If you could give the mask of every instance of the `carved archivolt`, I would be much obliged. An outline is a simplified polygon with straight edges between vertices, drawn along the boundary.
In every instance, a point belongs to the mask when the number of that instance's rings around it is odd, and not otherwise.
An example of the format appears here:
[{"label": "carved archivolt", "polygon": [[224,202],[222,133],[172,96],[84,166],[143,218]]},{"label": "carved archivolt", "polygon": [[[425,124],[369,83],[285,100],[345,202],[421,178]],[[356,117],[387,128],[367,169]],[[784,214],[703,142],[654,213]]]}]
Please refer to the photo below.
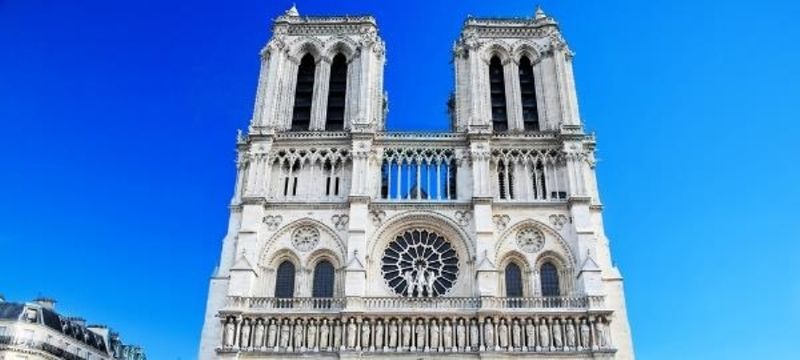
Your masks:
[{"label": "carved archivolt", "polygon": [[[281,248],[287,248],[292,243],[291,238],[286,244],[279,240],[290,238],[289,235],[300,229],[305,229],[311,227],[321,235],[324,234],[324,238],[330,239],[333,246],[330,250],[337,254],[337,258],[343,258],[346,247],[342,239],[337,235],[335,231],[323,223],[317,220],[309,218],[303,218],[290,223],[281,228],[268,238],[262,247],[261,253],[259,257],[259,264],[263,267],[273,267],[271,260],[275,258],[276,249]],[[319,249],[327,248],[326,244],[320,237]],[[304,265],[299,259],[296,265],[300,266]]]},{"label": "carved archivolt", "polygon": [[[576,268],[577,264],[571,248],[564,238],[559,233],[543,223],[532,219],[528,219],[518,222],[500,234],[499,240],[495,248],[497,258],[494,260],[499,260],[509,251],[516,249],[525,250],[517,244],[518,241],[517,236],[520,231],[526,229],[534,229],[544,235],[544,240],[541,245],[552,253],[558,253],[566,262],[565,267],[570,268]],[[552,244],[545,247],[544,243],[552,240]],[[540,247],[537,251],[542,250]]]}]

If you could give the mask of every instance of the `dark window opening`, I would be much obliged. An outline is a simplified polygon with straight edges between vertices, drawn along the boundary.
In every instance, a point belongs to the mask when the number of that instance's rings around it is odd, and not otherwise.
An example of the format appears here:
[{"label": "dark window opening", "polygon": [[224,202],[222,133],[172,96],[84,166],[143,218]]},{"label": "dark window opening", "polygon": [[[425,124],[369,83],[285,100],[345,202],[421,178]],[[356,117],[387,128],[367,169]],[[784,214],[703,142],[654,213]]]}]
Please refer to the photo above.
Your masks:
[{"label": "dark window opening", "polygon": [[557,269],[552,263],[548,262],[542,265],[540,271],[541,284],[542,296],[560,296],[559,277]]},{"label": "dark window opening", "polygon": [[331,66],[328,97],[325,130],[342,130],[344,127],[344,119],[348,66],[345,56],[341,54],[337,54],[334,58]]},{"label": "dark window opening", "polygon": [[311,115],[311,108],[313,96],[315,69],[316,65],[312,54],[306,54],[302,59],[298,69],[295,93],[295,99],[292,118],[291,130],[296,131],[304,131],[309,130]]},{"label": "dark window opening", "polygon": [[294,296],[295,268],[294,264],[289,261],[283,261],[278,267],[276,277],[275,298],[291,298]]},{"label": "dark window opening", "polygon": [[537,102],[535,88],[535,80],[533,67],[530,61],[527,57],[522,57],[519,66],[519,75],[522,110],[524,129],[528,131],[539,131],[539,125],[537,107]]},{"label": "dark window opening", "polygon": [[492,122],[494,131],[504,131],[508,129],[506,101],[503,66],[500,60],[496,55],[490,59],[489,72],[491,102]]},{"label": "dark window opening", "polygon": [[505,275],[506,297],[523,297],[523,289],[521,269],[516,263],[511,263],[506,266]]}]

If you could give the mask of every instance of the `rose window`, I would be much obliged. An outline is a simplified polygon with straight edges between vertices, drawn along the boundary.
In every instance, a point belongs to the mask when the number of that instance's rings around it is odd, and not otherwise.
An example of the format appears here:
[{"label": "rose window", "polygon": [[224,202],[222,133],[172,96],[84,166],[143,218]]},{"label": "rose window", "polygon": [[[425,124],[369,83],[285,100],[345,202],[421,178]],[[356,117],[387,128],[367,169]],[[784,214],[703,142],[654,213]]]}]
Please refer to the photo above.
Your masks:
[{"label": "rose window", "polygon": [[301,251],[308,251],[314,248],[318,244],[320,236],[319,231],[315,227],[311,226],[302,226],[296,230],[293,234],[292,239],[292,243],[295,248]]},{"label": "rose window", "polygon": [[382,271],[385,281],[397,294],[410,297],[434,297],[443,295],[453,287],[458,275],[458,258],[457,253],[449,241],[436,233],[426,230],[409,230],[399,235],[391,242],[385,250],[382,257]]},{"label": "rose window", "polygon": [[528,228],[524,228],[518,231],[517,236],[517,243],[520,248],[525,251],[531,253],[536,252],[542,249],[544,245],[545,241],[545,237],[541,231],[535,228],[530,227]]}]

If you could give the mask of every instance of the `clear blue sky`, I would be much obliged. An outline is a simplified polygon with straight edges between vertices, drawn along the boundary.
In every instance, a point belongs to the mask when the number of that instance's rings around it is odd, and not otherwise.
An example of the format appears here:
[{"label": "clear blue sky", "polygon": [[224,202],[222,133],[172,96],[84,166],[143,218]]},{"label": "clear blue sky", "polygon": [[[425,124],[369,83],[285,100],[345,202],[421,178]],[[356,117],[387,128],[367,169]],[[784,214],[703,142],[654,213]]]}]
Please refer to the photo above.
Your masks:
[{"label": "clear blue sky", "polygon": [[[287,1],[92,1],[0,0],[0,250],[0,292],[11,300],[27,300],[41,294],[58,298],[60,310],[117,328],[128,341],[143,344],[152,359],[195,359],[210,274],[218,258],[234,181],[234,143],[236,128],[245,128],[251,113],[258,71],[258,53],[269,37],[270,20],[292,5]],[[542,1],[543,8],[557,19],[576,56],[575,69],[582,116],[589,130],[598,132],[599,178],[612,254],[623,272],[636,352],[640,359],[796,358],[800,309],[800,220],[798,214],[800,171],[798,164],[800,36],[797,1],[593,1]],[[324,1],[298,1],[303,14],[375,14],[387,46],[386,87],[390,97],[390,129],[445,129],[445,101],[452,87],[451,46],[466,15],[531,15],[534,1]]]}]

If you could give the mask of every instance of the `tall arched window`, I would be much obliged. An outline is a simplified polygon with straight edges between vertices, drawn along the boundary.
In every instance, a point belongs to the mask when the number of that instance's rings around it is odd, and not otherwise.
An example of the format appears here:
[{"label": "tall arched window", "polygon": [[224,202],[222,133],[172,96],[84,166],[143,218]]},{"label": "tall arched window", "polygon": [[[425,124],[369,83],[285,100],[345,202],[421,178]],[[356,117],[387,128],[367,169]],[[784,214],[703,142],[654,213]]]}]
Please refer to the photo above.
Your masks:
[{"label": "tall arched window", "polygon": [[540,271],[541,288],[543,296],[560,296],[559,277],[558,272],[556,266],[549,262],[546,262],[541,266]]},{"label": "tall arched window", "polygon": [[521,269],[517,264],[513,263],[509,263],[505,269],[505,281],[506,297],[523,297],[523,287]]},{"label": "tall arched window", "polygon": [[276,276],[275,297],[278,298],[291,298],[294,296],[295,278],[295,267],[293,263],[287,260],[282,262],[278,267]]},{"label": "tall arched window", "polygon": [[508,129],[505,88],[504,79],[504,73],[503,66],[500,60],[497,56],[493,56],[490,61],[489,72],[492,118],[493,129],[496,131],[504,131]]},{"label": "tall arched window", "polygon": [[539,125],[537,107],[537,102],[535,90],[535,79],[532,65],[529,59],[525,55],[520,59],[519,66],[519,75],[522,110],[524,129],[530,131],[539,131]]},{"label": "tall arched window", "polygon": [[333,297],[335,275],[334,274],[334,266],[328,261],[322,261],[315,266],[313,278],[313,286],[312,295],[313,297],[328,298]]},{"label": "tall arched window", "polygon": [[298,69],[295,93],[295,97],[291,127],[291,130],[300,131],[304,131],[309,130],[309,124],[310,124],[315,72],[315,60],[311,54],[307,54],[302,58]]},{"label": "tall arched window", "polygon": [[344,126],[344,116],[348,66],[347,61],[344,55],[340,53],[335,56],[331,65],[328,97],[325,130],[342,130]]}]

